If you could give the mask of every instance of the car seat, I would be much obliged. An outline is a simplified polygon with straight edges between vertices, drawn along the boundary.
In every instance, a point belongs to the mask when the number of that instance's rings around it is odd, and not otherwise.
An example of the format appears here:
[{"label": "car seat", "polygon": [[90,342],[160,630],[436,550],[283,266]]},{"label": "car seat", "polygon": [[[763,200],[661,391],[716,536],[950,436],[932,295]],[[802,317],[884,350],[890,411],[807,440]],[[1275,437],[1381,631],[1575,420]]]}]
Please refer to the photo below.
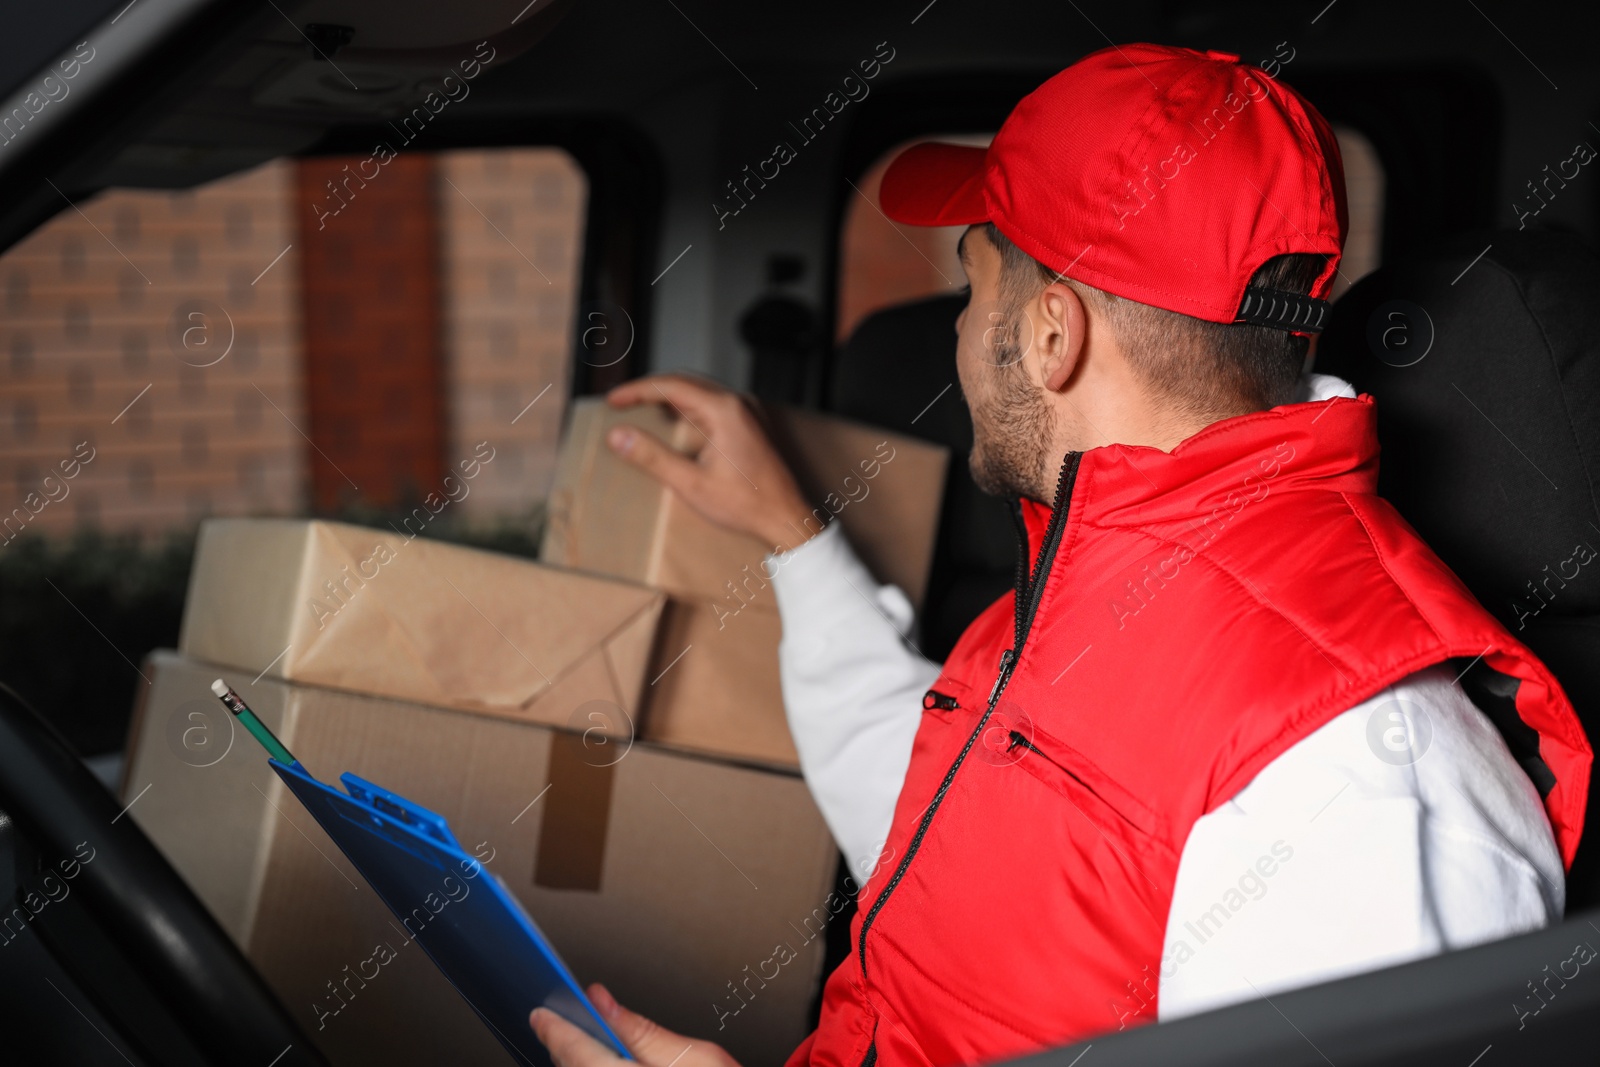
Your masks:
[{"label": "car seat", "polygon": [[[1577,238],[1561,232],[1530,230],[1470,234],[1384,267],[1356,284],[1337,304],[1315,354],[1316,370],[1337,375],[1375,398],[1381,447],[1379,489],[1495,616],[1551,668],[1575,705],[1591,741],[1600,734],[1600,517],[1596,502],[1596,460],[1600,449],[1600,259]],[[1584,835],[1568,880],[1568,913],[1600,903],[1600,852],[1592,830]],[[1591,777],[1589,819],[1594,820],[1595,781]],[[1517,752],[1516,725],[1507,738]],[[1469,689],[1481,708],[1485,697]]]}]

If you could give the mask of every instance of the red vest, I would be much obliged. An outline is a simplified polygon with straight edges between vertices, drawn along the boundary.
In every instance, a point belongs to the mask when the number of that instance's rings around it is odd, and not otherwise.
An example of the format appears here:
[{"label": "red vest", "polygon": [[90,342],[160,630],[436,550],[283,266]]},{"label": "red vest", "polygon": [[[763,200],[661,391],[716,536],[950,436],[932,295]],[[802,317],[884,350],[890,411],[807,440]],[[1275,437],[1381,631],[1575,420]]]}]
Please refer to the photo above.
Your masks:
[{"label": "red vest", "polygon": [[1370,397],[1281,407],[1212,424],[1167,454],[1150,447],[1107,446],[1068,457],[1054,510],[1027,501],[1022,508],[1035,571],[969,626],[930,692],[883,856],[860,896],[850,956],[827,980],[819,1029],[790,1056],[789,1067],[943,1067],[1019,1055],[1154,1018],[1164,935],[1180,854],[1194,822],[1235,795],[1269,762],[1331,719],[1418,670],[1457,656],[1515,679],[1515,715],[1538,735],[1537,754],[1555,780],[1544,799],[1563,859],[1570,865],[1583,823],[1592,752],[1571,706],[1551,672],[1485,611],[1388,503],[1374,495],[1378,450]]}]

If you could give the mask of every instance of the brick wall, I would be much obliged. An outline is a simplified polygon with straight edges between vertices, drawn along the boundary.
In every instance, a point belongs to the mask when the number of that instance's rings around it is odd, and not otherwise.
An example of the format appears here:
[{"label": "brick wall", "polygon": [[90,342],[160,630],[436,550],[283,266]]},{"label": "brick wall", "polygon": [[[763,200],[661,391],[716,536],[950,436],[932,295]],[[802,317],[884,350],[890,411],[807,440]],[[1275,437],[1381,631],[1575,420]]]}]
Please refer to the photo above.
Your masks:
[{"label": "brick wall", "polygon": [[[349,180],[345,159],[275,163],[183,193],[111,190],[59,215],[0,258],[0,519],[21,508],[7,529],[60,534],[82,525],[150,533],[186,529],[207,515],[299,514],[351,500],[378,507],[436,487],[445,469],[486,439],[497,451],[458,512],[479,519],[524,512],[547,492],[567,391],[587,186],[582,170],[560,149],[521,148],[397,156],[370,181]],[[43,479],[86,440],[96,455],[71,482],[52,481],[48,504]],[[344,207],[335,199],[324,183],[337,178]]]},{"label": "brick wall", "polygon": [[582,171],[564,151],[553,149],[515,149],[446,154],[440,157],[438,191],[442,238],[441,267],[449,389],[449,455],[453,463],[472,454],[476,443],[488,440],[496,453],[461,504],[464,513],[475,517],[522,512],[548,493],[570,379],[587,184]]},{"label": "brick wall", "polygon": [[287,195],[289,168],[277,162],[187,193],[112,191],[64,212],[0,258],[0,514],[46,498],[42,480],[86,440],[96,457],[24,524],[31,530],[58,533],[82,524],[146,531],[185,526],[210,513],[290,512],[303,506],[305,485],[295,432],[284,417],[300,418],[296,254],[292,251],[266,270],[293,239]]},{"label": "brick wall", "polygon": [[434,157],[416,152],[390,159],[369,182],[362,179],[359,165],[366,157],[330,157],[301,161],[294,167],[301,256],[301,293],[309,469],[313,507],[326,511],[351,502],[381,508],[416,502],[439,485],[444,474],[445,406],[440,324],[439,246]]}]

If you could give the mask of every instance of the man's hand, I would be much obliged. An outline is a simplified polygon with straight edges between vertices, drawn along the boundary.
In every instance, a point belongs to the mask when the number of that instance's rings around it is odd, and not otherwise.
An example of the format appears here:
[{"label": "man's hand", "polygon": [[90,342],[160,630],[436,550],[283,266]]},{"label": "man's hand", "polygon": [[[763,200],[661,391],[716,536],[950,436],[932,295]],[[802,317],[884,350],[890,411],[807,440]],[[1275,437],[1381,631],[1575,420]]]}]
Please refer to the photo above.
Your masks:
[{"label": "man's hand", "polygon": [[752,410],[739,395],[709,382],[677,374],[645,377],[614,388],[606,398],[614,407],[628,407],[643,403],[661,403],[673,408],[708,439],[696,457],[682,456],[652,435],[629,427],[615,427],[608,436],[608,444],[623,457],[657,478],[713,523],[757,537],[770,550],[794,548],[820,529],[794,478],[765,435]]},{"label": "man's hand", "polygon": [[[739,1067],[730,1055],[715,1043],[689,1039],[666,1030],[652,1021],[621,1007],[601,984],[593,984],[587,990],[591,1001],[604,1020],[638,1062],[647,1067]],[[538,1008],[531,1013],[530,1023],[535,1034],[549,1051],[557,1067],[622,1067],[626,1062],[575,1025],[548,1009]]]}]

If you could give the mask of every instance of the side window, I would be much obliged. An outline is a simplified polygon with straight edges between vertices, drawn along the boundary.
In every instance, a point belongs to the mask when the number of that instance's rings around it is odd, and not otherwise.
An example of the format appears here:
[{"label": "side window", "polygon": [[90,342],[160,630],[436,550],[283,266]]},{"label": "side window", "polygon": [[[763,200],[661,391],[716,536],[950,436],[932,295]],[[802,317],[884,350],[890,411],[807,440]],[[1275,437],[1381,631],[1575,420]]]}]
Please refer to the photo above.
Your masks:
[{"label": "side window", "polygon": [[[0,457],[0,541],[86,529],[147,534],[190,531],[206,515],[384,515],[450,492],[451,519],[478,525],[525,523],[547,491],[571,373],[571,345],[587,204],[587,180],[573,159],[559,148],[519,148],[279,161],[184,192],[112,190],[69,208],[0,258]],[[443,481],[461,462],[491,454],[465,492]]]},{"label": "side window", "polygon": [[[857,184],[864,195],[852,197],[843,215],[835,339],[842,343],[862,320],[881,308],[957,291],[964,283],[954,249],[964,227],[930,228],[900,226],[889,221],[875,207],[883,173],[892,159],[908,146],[926,139],[986,146],[991,137],[964,135],[920,138],[897,145],[877,159]],[[1335,126],[1345,170],[1350,226],[1340,270],[1331,293],[1336,300],[1354,281],[1377,268],[1382,241],[1385,180],[1382,165],[1370,141],[1353,127]]]},{"label": "side window", "polygon": [[1385,173],[1376,151],[1369,139],[1354,127],[1334,126],[1334,132],[1338,140],[1345,171],[1349,226],[1339,275],[1335,277],[1332,296],[1336,301],[1354,282],[1379,267],[1384,223],[1383,211],[1386,188]]},{"label": "side window", "polygon": [[880,156],[856,183],[860,193],[848,199],[842,221],[835,340],[842,343],[862,320],[882,308],[960,291],[966,280],[956,256],[956,245],[965,227],[910,227],[891,222],[877,207],[882,178],[890,162],[910,145],[928,140],[986,146],[993,135],[935,135],[898,144]]}]

